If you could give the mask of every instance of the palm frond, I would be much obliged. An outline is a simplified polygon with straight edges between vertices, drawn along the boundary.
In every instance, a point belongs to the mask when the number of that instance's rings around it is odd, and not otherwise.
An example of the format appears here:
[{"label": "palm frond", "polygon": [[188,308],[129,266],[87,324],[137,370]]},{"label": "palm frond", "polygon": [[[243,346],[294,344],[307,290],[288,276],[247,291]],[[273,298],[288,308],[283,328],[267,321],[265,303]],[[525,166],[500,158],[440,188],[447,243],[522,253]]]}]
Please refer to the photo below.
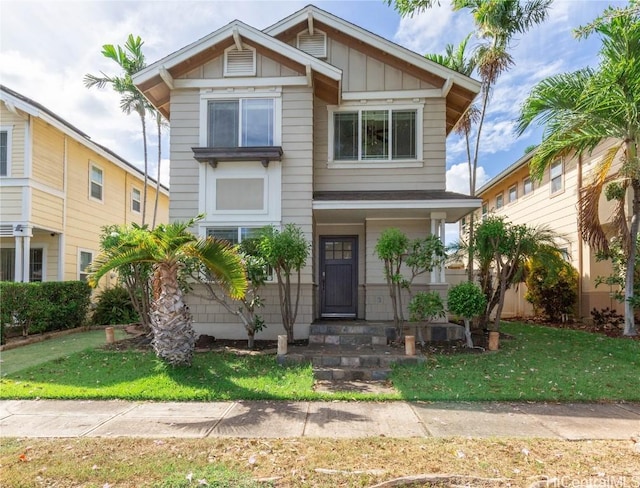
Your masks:
[{"label": "palm frond", "polygon": [[185,248],[185,252],[189,254],[191,257],[198,258],[217,279],[220,284],[233,299],[243,298],[248,286],[245,268],[241,258],[236,249],[228,243],[208,236],[207,238],[199,239],[191,246]]}]

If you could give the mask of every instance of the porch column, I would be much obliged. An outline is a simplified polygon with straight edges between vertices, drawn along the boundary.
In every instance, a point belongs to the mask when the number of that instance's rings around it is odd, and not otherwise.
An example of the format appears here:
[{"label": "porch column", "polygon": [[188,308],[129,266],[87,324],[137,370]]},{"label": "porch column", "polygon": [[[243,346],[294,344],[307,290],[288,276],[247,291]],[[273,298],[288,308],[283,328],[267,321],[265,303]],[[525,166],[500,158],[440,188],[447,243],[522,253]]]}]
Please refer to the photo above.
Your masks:
[{"label": "porch column", "polygon": [[[445,224],[446,214],[442,212],[432,212],[430,216],[431,228],[431,234],[440,238],[443,243],[445,239]],[[435,268],[431,273],[431,283],[445,283],[446,280],[445,275],[445,268],[443,264]]]},{"label": "porch column", "polygon": [[[445,241],[446,234],[445,225],[446,221],[444,218],[440,220],[440,238],[444,244]],[[440,268],[440,282],[442,283],[446,283],[445,269],[445,265],[441,265]]]},{"label": "porch column", "polygon": [[[431,227],[430,232],[431,235],[436,235],[436,221],[432,216],[430,220]],[[431,272],[430,275],[430,283],[433,283],[432,284],[437,282],[437,269],[434,268]]]},{"label": "porch column", "polygon": [[24,236],[23,239],[23,261],[22,259],[23,264],[22,273],[23,273],[23,277],[22,281],[26,283],[30,281],[30,242],[31,236]]},{"label": "porch column", "polygon": [[23,273],[22,272],[22,256],[23,258],[22,249],[22,237],[16,235],[15,238],[14,264],[14,282],[22,282]]}]

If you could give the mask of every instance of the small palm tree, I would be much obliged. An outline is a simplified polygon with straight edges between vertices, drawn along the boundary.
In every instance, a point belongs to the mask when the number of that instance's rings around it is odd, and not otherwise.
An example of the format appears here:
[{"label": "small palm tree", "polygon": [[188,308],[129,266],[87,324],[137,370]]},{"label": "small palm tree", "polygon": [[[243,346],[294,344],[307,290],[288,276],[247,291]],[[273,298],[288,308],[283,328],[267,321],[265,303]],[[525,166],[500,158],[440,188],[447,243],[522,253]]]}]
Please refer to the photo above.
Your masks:
[{"label": "small palm tree", "polygon": [[192,318],[184,301],[183,292],[180,285],[180,273],[187,263],[195,260],[201,262],[232,298],[239,298],[243,296],[247,287],[245,272],[240,256],[228,243],[211,238],[198,238],[188,230],[201,218],[201,216],[184,223],[161,224],[152,231],[142,228],[131,232],[127,240],[118,247],[102,253],[96,259],[92,265],[92,273],[89,281],[92,286],[96,286],[100,278],[114,268],[137,263],[149,263],[153,265],[152,284],[153,296],[151,304],[150,319],[153,335],[152,346],[158,357],[172,365],[190,365],[195,345],[195,336],[192,326]]},{"label": "small palm tree", "polygon": [[87,88],[97,87],[101,89],[109,85],[121,95],[120,104],[121,110],[127,114],[135,112],[139,115],[141,123],[144,155],[144,182],[142,212],[142,224],[144,225],[146,217],[148,178],[148,157],[146,127],[146,114],[155,111],[134,84],[132,80],[133,74],[147,66],[142,49],[143,42],[139,36],[135,37],[130,33],[124,47],[107,44],[103,45],[102,55],[116,62],[123,70],[122,76],[109,76],[102,72],[100,76],[89,74],[85,74],[84,83]]},{"label": "small palm tree", "polygon": [[[608,8],[602,17],[576,33],[585,37],[597,31],[602,37],[599,66],[595,69],[588,68],[547,78],[536,85],[522,107],[518,129],[521,134],[534,121],[545,127],[543,139],[530,163],[531,177],[541,179],[547,167],[559,158],[572,154],[588,153],[608,138],[620,141],[610,149],[594,172],[593,181],[581,190],[579,214],[583,239],[597,250],[607,251],[609,240],[598,217],[598,202],[603,191],[618,203],[613,221],[624,246],[627,262],[625,286],[625,320],[624,335],[637,335],[632,304],[634,285],[634,269],[640,212],[640,177],[638,153],[640,142],[640,6],[633,1],[630,7],[618,9]],[[623,165],[612,181],[608,177],[613,162],[619,156]],[[625,198],[630,192],[632,199],[628,216]]]}]

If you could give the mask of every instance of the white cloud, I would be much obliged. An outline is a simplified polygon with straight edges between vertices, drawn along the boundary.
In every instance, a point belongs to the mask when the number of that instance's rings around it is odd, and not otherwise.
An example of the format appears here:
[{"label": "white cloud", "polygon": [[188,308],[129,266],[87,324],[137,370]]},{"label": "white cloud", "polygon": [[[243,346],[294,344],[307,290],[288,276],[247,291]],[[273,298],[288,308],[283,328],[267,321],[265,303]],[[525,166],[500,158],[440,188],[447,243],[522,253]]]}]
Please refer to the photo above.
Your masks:
[{"label": "white cloud", "polygon": [[[452,165],[446,172],[446,190],[454,192],[469,195],[469,174],[468,165],[465,161],[464,163],[456,164]],[[484,167],[478,165],[476,172],[476,189],[479,188],[489,180],[489,178]]]}]

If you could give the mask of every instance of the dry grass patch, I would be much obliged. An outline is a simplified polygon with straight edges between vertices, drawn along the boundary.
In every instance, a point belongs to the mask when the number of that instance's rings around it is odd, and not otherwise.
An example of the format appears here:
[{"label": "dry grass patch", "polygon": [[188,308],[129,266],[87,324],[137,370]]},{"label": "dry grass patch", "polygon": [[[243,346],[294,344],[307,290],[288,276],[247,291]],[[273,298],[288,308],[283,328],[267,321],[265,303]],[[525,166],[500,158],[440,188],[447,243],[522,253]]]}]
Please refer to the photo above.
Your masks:
[{"label": "dry grass patch", "polygon": [[[549,486],[588,486],[584,480],[593,480],[594,486],[637,486],[640,481],[640,454],[632,441],[589,441],[573,442],[538,439],[402,439],[376,438],[348,440],[322,439],[253,439],[219,438],[193,440],[113,439],[84,438],[80,439],[3,439],[0,455],[0,485],[8,488],[41,486],[72,487],[159,487],[198,486],[198,479],[206,479],[210,486],[339,487],[368,487],[403,476],[420,474],[453,475],[492,479],[497,481],[478,481],[460,480],[462,486],[513,487],[528,487],[545,478],[558,478],[564,483]],[[452,486],[446,483],[437,485],[422,484],[413,486]],[[628,484],[622,485],[616,480],[623,480]],[[581,484],[567,484],[575,480]],[[191,473],[191,484],[186,478]]]}]

